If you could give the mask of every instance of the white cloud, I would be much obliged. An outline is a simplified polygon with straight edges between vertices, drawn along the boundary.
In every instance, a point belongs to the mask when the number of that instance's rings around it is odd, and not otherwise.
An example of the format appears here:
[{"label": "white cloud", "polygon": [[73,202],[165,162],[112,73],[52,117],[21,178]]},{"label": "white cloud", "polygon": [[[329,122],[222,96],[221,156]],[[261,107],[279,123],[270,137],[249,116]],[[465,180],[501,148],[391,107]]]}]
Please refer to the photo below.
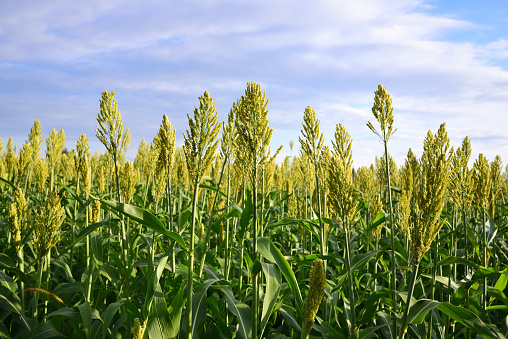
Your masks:
[{"label": "white cloud", "polygon": [[[91,1],[79,4],[65,1],[16,3],[6,2],[0,4],[4,19],[0,22],[0,95],[3,114],[21,114],[25,120],[20,124],[10,120],[0,128],[1,136],[23,129],[26,136],[33,121],[40,116],[47,117],[48,132],[53,122],[65,123],[65,130],[76,138],[83,126],[93,131],[101,89],[116,90],[120,109],[133,134],[131,154],[143,136],[147,141],[153,137],[164,113],[169,115],[179,135],[187,128],[186,114],[191,114],[199,96],[207,89],[217,102],[217,108],[224,119],[234,100],[242,95],[247,81],[260,82],[270,99],[270,121],[279,133],[274,133],[274,143],[287,145],[289,133],[297,145],[304,108],[309,105],[316,109],[330,140],[336,123],[344,123],[354,138],[355,162],[366,164],[383,151],[364,123],[374,120],[370,110],[374,91],[379,83],[386,85],[393,98],[396,125],[399,129],[389,145],[400,164],[409,146],[419,149],[428,129],[436,130],[444,120],[454,141],[470,134],[474,149],[481,149],[492,157],[495,151],[506,157],[505,134],[508,86],[508,73],[498,65],[508,57],[508,42],[498,36],[486,45],[440,39],[451,32],[485,29],[474,23],[447,16],[435,16],[428,10],[429,2],[408,0],[398,1],[365,0],[361,1],[262,1],[147,1]],[[71,120],[50,118],[54,112],[65,112],[76,118]],[[284,154],[289,154],[289,147],[285,146]]]}]

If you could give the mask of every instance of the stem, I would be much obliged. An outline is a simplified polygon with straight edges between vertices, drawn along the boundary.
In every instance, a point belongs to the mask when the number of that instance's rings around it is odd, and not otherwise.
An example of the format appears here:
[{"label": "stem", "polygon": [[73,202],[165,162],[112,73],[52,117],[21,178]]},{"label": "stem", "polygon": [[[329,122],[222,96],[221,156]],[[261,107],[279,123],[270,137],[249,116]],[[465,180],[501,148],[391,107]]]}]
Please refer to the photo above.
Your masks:
[{"label": "stem", "polygon": [[[25,315],[25,300],[24,283],[20,278],[19,280],[19,290],[21,297],[22,314]],[[24,273],[24,261],[23,244],[20,244],[20,249],[18,253],[19,262],[18,263],[19,270]]]},{"label": "stem", "polygon": [[[257,184],[256,180],[257,178],[257,174],[256,159],[254,159],[253,178],[253,230],[253,250],[252,261],[254,264],[257,259],[257,235],[258,231],[257,218]],[[257,339],[258,328],[258,313],[259,305],[258,282],[258,274],[252,276],[252,288],[253,294],[252,298],[253,302],[252,317],[252,337]]]},{"label": "stem", "polygon": [[[41,288],[42,276],[44,267],[44,257],[38,259],[38,265],[36,283],[37,288],[39,289]],[[33,311],[33,315],[34,327],[37,325],[38,319],[38,308],[39,294],[37,290],[34,293]]]},{"label": "stem", "polygon": [[392,199],[391,184],[389,167],[387,145],[387,140],[385,134],[384,137],[385,161],[388,189],[389,208],[390,216],[390,229],[391,251],[391,284],[393,304],[393,338],[396,339],[397,327],[397,323],[395,315],[397,312],[397,303],[396,296],[397,298],[396,289],[397,289],[396,282],[396,277],[395,254],[394,236],[395,230],[393,220],[393,210]]},{"label": "stem", "polygon": [[309,329],[305,323],[302,326],[301,339],[309,339],[310,335],[311,329]]},{"label": "stem", "polygon": [[203,272],[207,252],[209,248],[209,244],[211,235],[212,225],[212,218],[214,214],[219,195],[220,187],[222,181],[226,163],[229,160],[226,154],[222,167],[219,179],[215,193],[210,215],[208,220],[208,224],[204,243],[202,245],[202,256],[199,269],[198,275],[201,276]]},{"label": "stem", "polygon": [[[435,295],[436,275],[437,271],[438,253],[438,240],[437,238],[434,242],[434,262],[432,268],[432,273],[431,294],[431,299],[435,301]],[[428,333],[428,337],[432,339],[433,323],[433,311],[432,309],[429,313],[430,319],[429,317]]]},{"label": "stem", "polygon": [[407,318],[411,300],[414,289],[414,288],[416,277],[418,273],[419,264],[413,263],[413,270],[410,284],[406,302],[406,306],[402,320],[400,335],[400,339],[406,338],[405,337],[405,336],[407,329]]},{"label": "stem", "polygon": [[192,307],[193,285],[193,272],[195,240],[195,229],[196,209],[197,205],[198,191],[199,179],[196,177],[194,185],[193,202],[191,219],[190,242],[188,269],[187,306],[187,338],[192,339]]},{"label": "stem", "polygon": [[[486,229],[486,215],[485,208],[483,208],[482,218],[483,228],[483,240],[484,244],[483,249],[483,266],[486,268],[488,264],[487,261],[487,246],[488,248]],[[483,286],[483,307],[486,311],[487,305],[487,277],[484,277]]]},{"label": "stem", "polygon": [[345,232],[344,234],[345,238],[345,247],[346,262],[348,274],[349,296],[350,307],[351,313],[351,325],[349,329],[351,338],[356,338],[356,319],[355,306],[354,287],[354,283],[353,276],[351,270],[351,250],[349,226],[344,224]]}]

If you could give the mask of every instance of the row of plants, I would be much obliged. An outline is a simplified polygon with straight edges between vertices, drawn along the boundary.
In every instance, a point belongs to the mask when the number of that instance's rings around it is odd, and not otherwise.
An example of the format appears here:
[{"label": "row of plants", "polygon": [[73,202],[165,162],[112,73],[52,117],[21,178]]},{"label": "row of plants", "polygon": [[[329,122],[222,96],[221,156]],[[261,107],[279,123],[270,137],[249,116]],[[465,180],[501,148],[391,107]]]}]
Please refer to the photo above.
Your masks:
[{"label": "row of plants", "polygon": [[248,83],[244,95],[234,103],[225,122],[219,122],[212,97],[205,91],[191,116],[182,147],[175,146],[175,131],[166,114],[152,142],[141,141],[135,161],[124,159],[130,143],[130,132],[123,124],[114,93],[102,92],[96,134],[106,151],[91,155],[87,135],[81,134],[74,149],[67,152],[64,131],[53,130],[45,139],[45,155],[41,154],[43,139],[41,126],[37,120],[19,151],[10,138],[5,151],[0,141],[0,248],[0,336],[8,338],[314,338],[504,338],[508,331],[508,299],[504,292],[508,283],[506,233],[508,209],[506,199],[508,178],[499,156],[490,163],[482,154],[471,160],[471,145],[467,136],[459,146],[452,148],[444,122],[435,134],[429,130],[419,159],[409,150],[404,165],[398,166],[389,154],[389,138],[396,132],[391,97],[381,84],[375,92],[372,111],[375,121],[366,125],[384,145],[372,166],[353,168],[353,140],[343,124],[337,124],[331,145],[326,145],[315,110],[308,106],[304,111],[299,154],[275,162],[282,146],[272,153],[270,142],[273,131],[268,122],[268,99],[257,83]]}]

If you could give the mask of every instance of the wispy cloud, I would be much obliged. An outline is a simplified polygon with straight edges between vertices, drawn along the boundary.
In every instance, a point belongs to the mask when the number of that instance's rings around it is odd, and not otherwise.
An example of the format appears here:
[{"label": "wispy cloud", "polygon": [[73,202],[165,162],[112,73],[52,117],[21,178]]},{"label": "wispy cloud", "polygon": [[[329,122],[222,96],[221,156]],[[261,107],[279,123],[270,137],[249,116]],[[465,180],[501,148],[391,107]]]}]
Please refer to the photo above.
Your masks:
[{"label": "wispy cloud", "polygon": [[[270,121],[277,132],[272,139],[275,146],[298,140],[304,108],[309,105],[315,108],[329,141],[336,123],[344,123],[354,138],[354,164],[368,164],[383,150],[364,124],[373,119],[370,109],[376,84],[383,83],[392,95],[398,132],[391,141],[391,152],[401,164],[409,147],[419,150],[428,129],[436,130],[445,120],[453,142],[459,143],[466,134],[472,138],[473,150],[486,153],[492,159],[495,154],[506,155],[506,141],[503,127],[508,125],[506,97],[508,93],[508,72],[501,67],[508,56],[508,43],[500,36],[482,45],[468,41],[443,39],[451,33],[473,31],[484,27],[452,15],[436,15],[428,2],[408,0],[398,1],[369,0],[350,2],[328,1],[218,1],[148,1],[91,1],[79,4],[67,1],[0,3],[3,18],[0,24],[0,112],[3,116],[0,134],[4,139],[13,134],[19,141],[25,138],[34,120],[40,119],[46,135],[52,127],[64,128],[69,140],[75,140],[82,131],[93,138],[101,89],[114,90],[126,125],[133,132],[132,158],[141,138],[150,139],[155,135],[163,114],[167,112],[180,137],[187,128],[186,114],[191,114],[199,96],[207,89],[215,99],[223,120],[232,103],[242,95],[247,81],[259,81],[270,100]],[[282,154],[290,154],[287,145]],[[485,135],[496,141],[486,142]]]}]

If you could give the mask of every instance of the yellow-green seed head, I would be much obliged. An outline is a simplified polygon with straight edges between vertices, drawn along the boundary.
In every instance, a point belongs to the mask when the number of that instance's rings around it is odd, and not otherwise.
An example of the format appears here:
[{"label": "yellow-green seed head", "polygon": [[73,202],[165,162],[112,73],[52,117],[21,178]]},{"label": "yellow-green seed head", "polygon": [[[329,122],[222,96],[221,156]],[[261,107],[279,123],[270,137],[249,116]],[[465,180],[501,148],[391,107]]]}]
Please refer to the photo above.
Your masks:
[{"label": "yellow-green seed head", "polygon": [[64,208],[60,205],[61,198],[56,193],[50,192],[47,199],[40,207],[35,218],[33,230],[33,243],[34,249],[39,261],[43,262],[45,257],[51,248],[58,242],[60,235],[58,232],[65,217]]},{"label": "yellow-green seed head", "polygon": [[323,261],[320,259],[316,259],[312,268],[309,275],[310,282],[309,285],[309,291],[305,303],[303,318],[303,321],[309,330],[313,327],[316,315],[319,309],[326,285],[326,278],[323,265]]}]

